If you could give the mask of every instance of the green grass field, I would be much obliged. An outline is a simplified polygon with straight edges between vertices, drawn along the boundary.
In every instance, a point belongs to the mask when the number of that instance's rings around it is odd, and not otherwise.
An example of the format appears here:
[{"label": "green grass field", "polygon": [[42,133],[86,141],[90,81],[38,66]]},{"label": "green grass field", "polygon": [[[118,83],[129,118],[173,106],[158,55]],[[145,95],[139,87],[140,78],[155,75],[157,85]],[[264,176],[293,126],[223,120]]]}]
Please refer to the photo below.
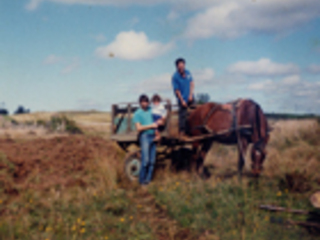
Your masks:
[{"label": "green grass field", "polygon": [[[195,239],[206,240],[231,239],[286,240],[319,239],[319,232],[313,232],[305,228],[287,223],[288,220],[305,221],[309,216],[264,211],[259,209],[259,205],[266,204],[313,211],[308,199],[313,192],[320,189],[320,127],[316,120],[291,120],[275,122],[268,150],[269,154],[264,166],[264,171],[258,182],[249,177],[244,177],[240,183],[236,175],[236,148],[219,145],[215,145],[204,163],[213,176],[205,181],[198,178],[196,174],[185,171],[171,171],[167,168],[157,170],[153,183],[145,189],[134,183],[129,182],[123,175],[123,153],[119,153],[116,160],[105,155],[89,160],[87,169],[82,173],[77,172],[73,177],[76,179],[80,178],[87,183],[66,188],[56,185],[44,190],[28,189],[21,189],[18,194],[9,194],[5,192],[5,181],[1,182],[1,178],[10,176],[10,167],[2,168],[10,165],[10,161],[0,147],[0,226],[0,239],[32,239],[36,240],[80,239],[145,240],[163,239],[188,240]],[[246,172],[250,171],[250,161],[246,162]]]}]

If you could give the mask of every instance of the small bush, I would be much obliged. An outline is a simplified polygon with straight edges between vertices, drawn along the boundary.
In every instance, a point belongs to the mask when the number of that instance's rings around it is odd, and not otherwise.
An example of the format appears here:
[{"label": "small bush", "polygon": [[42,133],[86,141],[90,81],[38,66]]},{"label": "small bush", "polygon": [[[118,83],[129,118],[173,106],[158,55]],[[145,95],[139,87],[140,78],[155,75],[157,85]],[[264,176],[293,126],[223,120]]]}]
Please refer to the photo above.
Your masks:
[{"label": "small bush", "polygon": [[77,125],[75,121],[69,119],[65,116],[56,116],[52,117],[49,123],[49,129],[53,131],[65,131],[72,134],[80,134],[84,133],[82,131]]},{"label": "small bush", "polygon": [[68,133],[75,134],[81,134],[83,133],[81,129],[77,126],[76,122],[72,120],[70,120],[66,118],[66,130]]},{"label": "small bush", "polygon": [[46,126],[47,125],[45,121],[43,120],[37,120],[36,125],[39,126]]}]

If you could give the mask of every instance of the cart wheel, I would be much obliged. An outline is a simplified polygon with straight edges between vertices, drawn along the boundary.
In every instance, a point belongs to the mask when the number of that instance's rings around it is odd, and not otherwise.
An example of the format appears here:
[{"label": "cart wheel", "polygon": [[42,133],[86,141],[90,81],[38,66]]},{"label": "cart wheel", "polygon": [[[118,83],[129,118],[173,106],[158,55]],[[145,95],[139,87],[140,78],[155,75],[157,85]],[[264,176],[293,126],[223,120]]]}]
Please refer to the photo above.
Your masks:
[{"label": "cart wheel", "polygon": [[141,156],[140,151],[135,151],[137,152],[131,152],[126,155],[125,162],[125,173],[127,176],[131,181],[135,181],[138,180],[141,167]]}]

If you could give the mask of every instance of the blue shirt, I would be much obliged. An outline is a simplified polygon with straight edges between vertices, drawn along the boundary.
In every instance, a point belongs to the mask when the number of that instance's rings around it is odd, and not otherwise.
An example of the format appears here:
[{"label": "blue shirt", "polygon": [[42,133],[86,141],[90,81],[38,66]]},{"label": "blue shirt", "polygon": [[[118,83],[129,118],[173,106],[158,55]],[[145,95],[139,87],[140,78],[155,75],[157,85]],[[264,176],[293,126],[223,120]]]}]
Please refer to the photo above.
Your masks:
[{"label": "blue shirt", "polygon": [[[181,94],[181,95],[185,102],[188,102],[188,100],[190,93],[190,84],[193,80],[191,73],[187,70],[185,70],[185,77],[181,76],[181,75],[178,71],[173,75],[172,79],[172,83],[174,92],[177,90],[179,90]],[[181,103],[179,97],[178,99],[179,103]]]},{"label": "blue shirt", "polygon": [[[149,106],[147,110],[142,110],[144,109],[140,108],[134,113],[133,120],[134,124],[139,123],[143,126],[154,124],[153,123],[152,111],[150,107]],[[155,133],[154,129],[149,129],[143,132],[149,134],[153,134]]]}]

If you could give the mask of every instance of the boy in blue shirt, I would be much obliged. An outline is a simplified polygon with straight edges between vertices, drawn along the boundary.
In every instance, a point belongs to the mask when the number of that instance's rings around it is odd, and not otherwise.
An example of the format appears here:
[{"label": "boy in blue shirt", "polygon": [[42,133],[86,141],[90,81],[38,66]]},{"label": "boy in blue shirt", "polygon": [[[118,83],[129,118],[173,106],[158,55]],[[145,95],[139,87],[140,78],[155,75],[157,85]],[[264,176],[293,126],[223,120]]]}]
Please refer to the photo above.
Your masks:
[{"label": "boy in blue shirt", "polygon": [[173,76],[172,81],[173,89],[178,101],[179,109],[179,126],[180,138],[185,138],[186,126],[187,115],[187,111],[188,107],[194,103],[194,84],[193,79],[191,73],[187,70],[185,68],[186,61],[182,58],[178,58],[175,63],[177,71],[176,72]]},{"label": "boy in blue shirt", "polygon": [[153,122],[152,111],[149,102],[149,98],[145,95],[141,95],[139,99],[140,108],[134,113],[133,121],[137,130],[139,133],[139,141],[141,149],[141,168],[139,177],[139,181],[141,185],[145,185],[149,184],[152,179],[153,172],[156,159],[156,144],[154,141],[155,135],[155,131],[158,127],[158,124]]}]

